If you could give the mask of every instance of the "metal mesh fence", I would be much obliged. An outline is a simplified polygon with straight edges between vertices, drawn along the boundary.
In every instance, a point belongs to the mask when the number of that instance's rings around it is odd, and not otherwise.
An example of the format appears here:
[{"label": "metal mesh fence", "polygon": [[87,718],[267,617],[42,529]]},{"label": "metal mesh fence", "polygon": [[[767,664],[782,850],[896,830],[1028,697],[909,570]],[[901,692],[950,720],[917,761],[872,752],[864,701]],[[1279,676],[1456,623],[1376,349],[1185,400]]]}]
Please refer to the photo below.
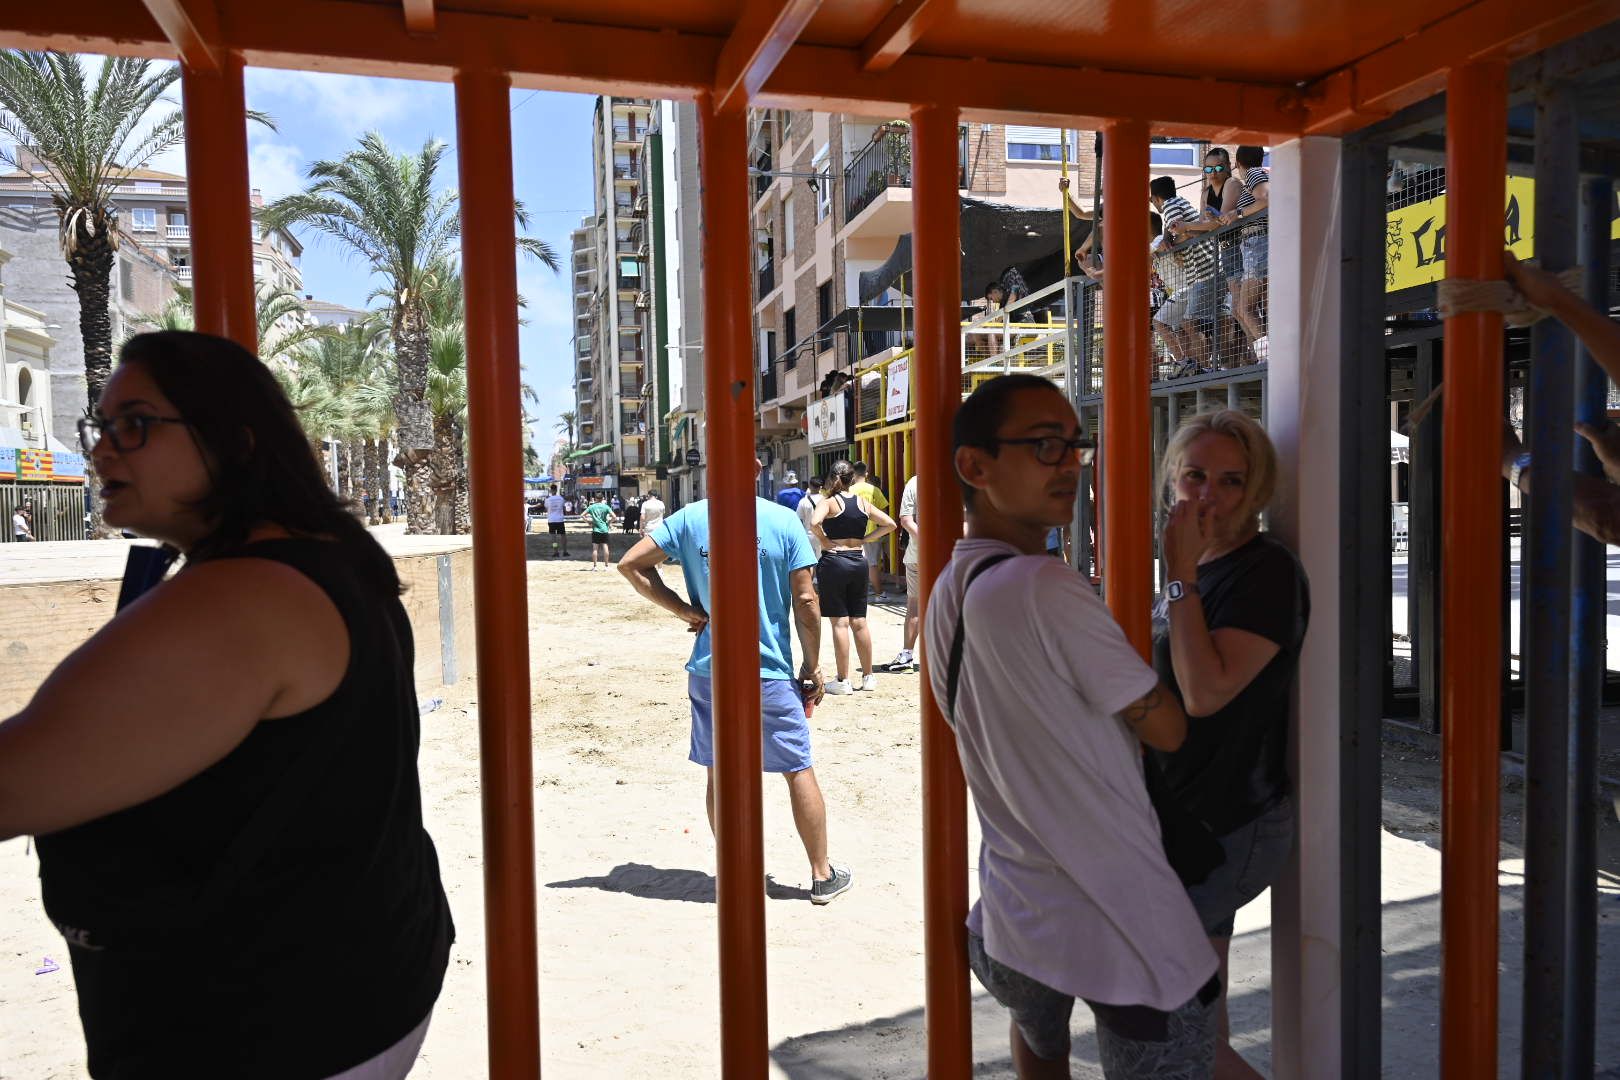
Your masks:
[{"label": "metal mesh fence", "polygon": [[86,536],[86,521],[85,488],[81,485],[44,485],[34,484],[0,483],[0,513],[4,519],[3,542],[14,541],[12,518],[19,506],[26,504],[32,535],[39,541],[83,540]]},{"label": "metal mesh fence", "polygon": [[1445,193],[1445,168],[1439,165],[1401,159],[1393,154],[1388,167],[1386,182],[1386,209],[1393,211],[1438,197]]}]

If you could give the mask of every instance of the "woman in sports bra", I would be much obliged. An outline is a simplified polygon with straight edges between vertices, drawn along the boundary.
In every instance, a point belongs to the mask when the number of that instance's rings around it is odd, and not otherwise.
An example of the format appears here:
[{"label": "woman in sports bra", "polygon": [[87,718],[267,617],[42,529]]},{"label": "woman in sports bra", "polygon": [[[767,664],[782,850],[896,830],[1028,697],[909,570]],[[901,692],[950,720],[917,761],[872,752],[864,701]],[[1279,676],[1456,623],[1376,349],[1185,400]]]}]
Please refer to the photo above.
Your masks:
[{"label": "woman in sports bra", "polygon": [[[835,462],[828,476],[824,500],[814,508],[810,528],[823,549],[817,565],[817,582],[822,612],[832,623],[837,678],[826,683],[827,694],[846,694],[854,690],[876,690],[871,637],[866,618],[867,568],[862,545],[883,538],[896,529],[895,521],[862,497],[847,493],[855,481],[854,469],[846,459]],[[849,664],[850,639],[852,630],[863,677],[851,681]],[[866,535],[869,520],[878,526],[873,533]]]},{"label": "woman in sports bra", "polygon": [[44,910],[67,939],[91,1077],[121,1080],[184,1076],[321,1080],[355,1070],[379,1080],[403,1078],[415,1060],[446,970],[454,930],[433,843],[423,828],[412,638],[392,560],[329,488],[291,406],[268,367],[234,342],[198,333],[164,331],[131,338],[79,436],[100,483],[106,524],[161,541],[185,565],[132,601],[55,669],[23,711],[0,723],[0,837],[37,836]]}]

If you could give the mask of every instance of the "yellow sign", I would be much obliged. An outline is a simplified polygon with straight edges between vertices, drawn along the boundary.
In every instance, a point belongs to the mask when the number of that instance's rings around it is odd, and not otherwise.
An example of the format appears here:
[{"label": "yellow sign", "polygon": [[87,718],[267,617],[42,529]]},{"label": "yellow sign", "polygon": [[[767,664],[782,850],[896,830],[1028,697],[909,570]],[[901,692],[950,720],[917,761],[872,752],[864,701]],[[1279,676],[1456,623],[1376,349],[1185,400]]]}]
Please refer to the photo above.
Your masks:
[{"label": "yellow sign", "polygon": [[53,477],[52,453],[47,451],[23,449],[18,454],[17,480],[48,481]]},{"label": "yellow sign", "polygon": [[[1386,219],[1386,291],[1395,291],[1437,281],[1445,275],[1446,245],[1446,199],[1443,195],[1389,212]],[[1531,258],[1534,253],[1534,180],[1510,175],[1506,181],[1506,204],[1504,212],[1504,245],[1520,258]],[[1620,212],[1616,212],[1611,236],[1620,239]]]}]

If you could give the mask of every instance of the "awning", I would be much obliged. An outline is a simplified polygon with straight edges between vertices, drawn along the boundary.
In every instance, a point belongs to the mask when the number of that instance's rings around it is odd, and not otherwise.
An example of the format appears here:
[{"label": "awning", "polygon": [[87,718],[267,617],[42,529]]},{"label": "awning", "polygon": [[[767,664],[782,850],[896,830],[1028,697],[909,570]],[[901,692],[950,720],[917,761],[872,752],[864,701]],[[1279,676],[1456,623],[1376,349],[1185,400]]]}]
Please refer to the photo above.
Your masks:
[{"label": "awning", "polygon": [[608,450],[612,450],[613,443],[602,443],[591,447],[575,451],[569,454],[565,459],[570,461],[593,455]]},{"label": "awning", "polygon": [[671,442],[678,442],[682,437],[689,425],[691,416],[682,416],[675,425],[671,437]]}]

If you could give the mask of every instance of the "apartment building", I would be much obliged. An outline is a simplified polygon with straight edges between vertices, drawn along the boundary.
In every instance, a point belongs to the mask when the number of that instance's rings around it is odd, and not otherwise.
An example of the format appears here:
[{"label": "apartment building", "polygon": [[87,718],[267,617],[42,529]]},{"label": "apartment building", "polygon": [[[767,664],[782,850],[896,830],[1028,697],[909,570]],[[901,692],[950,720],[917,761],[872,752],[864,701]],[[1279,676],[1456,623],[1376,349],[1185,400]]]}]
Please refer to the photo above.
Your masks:
[{"label": "apartment building", "polygon": [[55,452],[70,452],[70,445],[58,436],[52,425],[52,352],[56,342],[44,313],[16,302],[7,293],[8,268],[13,256],[0,247],[0,448],[45,450]]},{"label": "apartment building", "polygon": [[690,102],[659,102],[648,143],[654,149],[648,160],[653,196],[652,235],[653,335],[660,375],[661,426],[667,466],[661,496],[672,509],[704,498],[707,456],[704,402],[703,299],[701,268],[702,219],[696,106]]},{"label": "apartment building", "polygon": [[[11,300],[41,311],[47,323],[63,327],[53,351],[53,428],[58,431],[70,431],[86,404],[83,349],[79,333],[79,304],[60,251],[58,217],[48,189],[38,176],[46,170],[24,150],[19,152],[20,170],[0,174],[0,245],[13,254],[7,273]],[[159,315],[180,289],[191,286],[190,233],[186,176],[143,168],[127,175],[112,193],[118,224],[118,254],[111,291],[112,340],[116,342],[140,329],[143,321]],[[254,223],[254,278],[298,293],[302,292],[301,243],[285,230],[266,231]],[[264,202],[256,188],[251,196],[255,208]]]},{"label": "apartment building", "polygon": [[647,270],[651,243],[649,224],[651,201],[646,172],[647,142],[654,102],[603,95],[597,99],[593,125],[594,214],[572,233],[571,267],[575,284],[575,387],[579,429],[573,470],[584,486],[615,488],[628,497],[652,489],[657,479],[659,409],[649,313],[652,303]]}]

